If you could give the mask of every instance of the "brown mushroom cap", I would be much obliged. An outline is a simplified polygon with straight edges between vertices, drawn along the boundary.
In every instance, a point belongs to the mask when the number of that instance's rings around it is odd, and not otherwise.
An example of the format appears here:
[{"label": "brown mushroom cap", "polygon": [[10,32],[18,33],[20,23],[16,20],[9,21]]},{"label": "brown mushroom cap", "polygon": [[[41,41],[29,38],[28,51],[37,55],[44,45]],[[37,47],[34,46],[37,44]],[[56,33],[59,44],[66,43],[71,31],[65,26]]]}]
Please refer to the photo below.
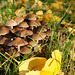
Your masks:
[{"label": "brown mushroom cap", "polygon": [[35,21],[39,27],[41,24],[39,21],[35,20]]},{"label": "brown mushroom cap", "polygon": [[26,23],[28,22],[22,22],[18,27],[28,28],[30,26]]},{"label": "brown mushroom cap", "polygon": [[36,16],[33,14],[29,14],[31,15],[27,15],[26,19],[31,20],[36,20]]},{"label": "brown mushroom cap", "polygon": [[19,46],[17,45],[21,46],[29,44],[27,43],[29,42],[25,41],[19,37],[18,37],[14,40],[12,41],[7,45],[12,46]]},{"label": "brown mushroom cap", "polygon": [[5,37],[1,37],[3,38],[0,38],[0,44],[4,44],[7,45],[10,41],[11,40]]},{"label": "brown mushroom cap", "polygon": [[42,32],[41,33],[39,32],[36,33],[43,39],[46,37],[46,34]]},{"label": "brown mushroom cap", "polygon": [[46,36],[53,36],[54,32],[54,31],[47,30],[46,33],[45,31]]},{"label": "brown mushroom cap", "polygon": [[36,27],[39,25],[33,20],[30,20],[29,22],[29,26]]},{"label": "brown mushroom cap", "polygon": [[47,28],[45,27],[42,28],[42,26],[38,26],[37,29],[37,30],[39,33],[42,29],[42,33],[43,32],[47,31]]},{"label": "brown mushroom cap", "polygon": [[21,31],[25,28],[16,27],[10,31],[15,34],[19,31]]},{"label": "brown mushroom cap", "polygon": [[39,47],[41,47],[41,44],[39,44],[34,47],[34,51],[38,52],[38,50],[41,54],[41,49],[43,49]]},{"label": "brown mushroom cap", "polygon": [[32,41],[31,40],[28,44],[33,47],[37,45],[38,41],[36,42]]},{"label": "brown mushroom cap", "polygon": [[12,19],[11,19],[7,21],[5,25],[8,26],[16,26],[18,24]]},{"label": "brown mushroom cap", "polygon": [[19,16],[15,17],[14,21],[18,24],[19,24],[24,20],[23,17],[17,17]]},{"label": "brown mushroom cap", "polygon": [[33,34],[32,37],[32,39],[37,40],[42,40],[42,37],[37,34]]},{"label": "brown mushroom cap", "polygon": [[50,29],[49,25],[44,21],[42,19],[41,24],[41,25],[47,27],[45,28]]},{"label": "brown mushroom cap", "polygon": [[31,53],[31,52],[30,48],[26,47],[27,46],[22,46],[20,50],[20,53],[25,54],[26,54],[29,53],[27,54]]},{"label": "brown mushroom cap", "polygon": [[1,28],[0,29],[0,35],[5,35],[9,33],[10,29],[11,28],[3,27]]},{"label": "brown mushroom cap", "polygon": [[16,35],[21,37],[25,37],[29,35],[32,35],[34,33],[30,30],[24,29],[24,30],[17,32],[17,34]]}]

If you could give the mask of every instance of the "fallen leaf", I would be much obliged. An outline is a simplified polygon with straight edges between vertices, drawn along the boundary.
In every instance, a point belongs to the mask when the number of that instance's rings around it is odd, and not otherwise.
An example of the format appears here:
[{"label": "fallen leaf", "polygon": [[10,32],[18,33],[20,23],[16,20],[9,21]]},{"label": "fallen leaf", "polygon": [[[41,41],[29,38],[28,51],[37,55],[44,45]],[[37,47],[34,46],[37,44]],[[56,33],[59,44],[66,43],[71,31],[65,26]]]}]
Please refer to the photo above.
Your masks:
[{"label": "fallen leaf", "polygon": [[36,57],[28,59],[22,62],[19,67],[19,75],[55,75],[60,73],[61,63],[61,52],[58,50],[56,50],[52,52],[52,58],[49,58],[46,62],[46,58],[40,57]]},{"label": "fallen leaf", "polygon": [[51,18],[50,14],[46,14],[43,16],[43,20],[46,22],[49,22]]},{"label": "fallen leaf", "polygon": [[37,11],[36,14],[37,16],[42,15],[43,15],[43,11]]},{"label": "fallen leaf", "polygon": [[22,17],[21,16],[25,17],[26,12],[24,7],[21,7],[21,8],[15,11],[16,16]]}]

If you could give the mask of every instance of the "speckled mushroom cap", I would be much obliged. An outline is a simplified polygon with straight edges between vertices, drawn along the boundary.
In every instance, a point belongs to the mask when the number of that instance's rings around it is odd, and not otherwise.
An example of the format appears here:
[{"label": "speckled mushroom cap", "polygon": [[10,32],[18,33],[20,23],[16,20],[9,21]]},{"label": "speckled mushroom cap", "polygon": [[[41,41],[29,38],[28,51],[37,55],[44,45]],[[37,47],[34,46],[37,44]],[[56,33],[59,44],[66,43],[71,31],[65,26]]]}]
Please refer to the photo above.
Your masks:
[{"label": "speckled mushroom cap", "polygon": [[28,22],[22,22],[21,25],[20,23],[18,27],[28,28],[30,26],[26,23]]},{"label": "speckled mushroom cap", "polygon": [[7,45],[11,40],[5,37],[1,37],[0,40],[0,44],[2,45],[4,45],[2,44]]},{"label": "speckled mushroom cap", "polygon": [[31,53],[31,52],[30,48],[26,47],[27,46],[22,46],[20,49],[20,53],[25,54],[26,54],[29,53],[27,54]]},{"label": "speckled mushroom cap", "polygon": [[26,19],[31,20],[36,20],[36,16],[34,14],[30,14],[26,16]]},{"label": "speckled mushroom cap", "polygon": [[8,26],[12,26],[10,27],[15,26],[17,25],[16,21],[15,21],[12,19],[11,19],[7,21],[5,25]]},{"label": "speckled mushroom cap", "polygon": [[29,44],[27,43],[29,42],[25,41],[19,37],[16,37],[16,39],[12,41],[7,45],[12,46],[19,46],[17,45],[21,46]]},{"label": "speckled mushroom cap", "polygon": [[23,22],[24,18],[23,20],[23,17],[18,17],[18,16],[14,18],[14,20],[17,24],[21,24],[19,23]]},{"label": "speckled mushroom cap", "polygon": [[5,35],[9,33],[10,29],[11,28],[3,27],[1,28],[0,29],[0,35]]}]

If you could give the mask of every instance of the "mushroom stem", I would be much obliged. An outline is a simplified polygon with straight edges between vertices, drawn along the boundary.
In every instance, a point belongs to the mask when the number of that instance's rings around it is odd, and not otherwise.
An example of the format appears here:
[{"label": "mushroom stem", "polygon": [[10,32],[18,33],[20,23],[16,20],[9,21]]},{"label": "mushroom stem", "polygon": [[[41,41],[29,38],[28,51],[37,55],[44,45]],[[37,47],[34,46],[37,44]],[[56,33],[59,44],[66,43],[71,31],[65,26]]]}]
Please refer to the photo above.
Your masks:
[{"label": "mushroom stem", "polygon": [[13,26],[11,26],[11,29],[13,29]]},{"label": "mushroom stem", "polygon": [[20,52],[20,45],[18,45],[18,52]]}]

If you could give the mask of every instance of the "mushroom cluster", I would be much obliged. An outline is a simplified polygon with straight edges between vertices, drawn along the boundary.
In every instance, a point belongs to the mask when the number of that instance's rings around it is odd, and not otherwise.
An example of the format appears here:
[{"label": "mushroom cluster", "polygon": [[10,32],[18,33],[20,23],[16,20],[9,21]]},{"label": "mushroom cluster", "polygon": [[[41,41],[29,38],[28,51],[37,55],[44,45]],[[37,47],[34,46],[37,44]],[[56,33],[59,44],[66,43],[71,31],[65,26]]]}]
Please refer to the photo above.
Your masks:
[{"label": "mushroom cluster", "polygon": [[8,52],[11,56],[14,52],[15,53],[15,57],[21,56],[19,55],[21,54],[25,54],[30,53],[36,49],[40,47],[41,47],[41,42],[39,41],[44,40],[48,37],[53,35],[53,31],[50,31],[49,26],[45,21],[43,21],[39,22],[34,14],[30,14],[26,16],[25,19],[21,17],[16,17],[13,19],[8,20],[5,25],[7,26],[5,26],[0,28],[0,47],[4,49],[1,51],[6,52]]}]

